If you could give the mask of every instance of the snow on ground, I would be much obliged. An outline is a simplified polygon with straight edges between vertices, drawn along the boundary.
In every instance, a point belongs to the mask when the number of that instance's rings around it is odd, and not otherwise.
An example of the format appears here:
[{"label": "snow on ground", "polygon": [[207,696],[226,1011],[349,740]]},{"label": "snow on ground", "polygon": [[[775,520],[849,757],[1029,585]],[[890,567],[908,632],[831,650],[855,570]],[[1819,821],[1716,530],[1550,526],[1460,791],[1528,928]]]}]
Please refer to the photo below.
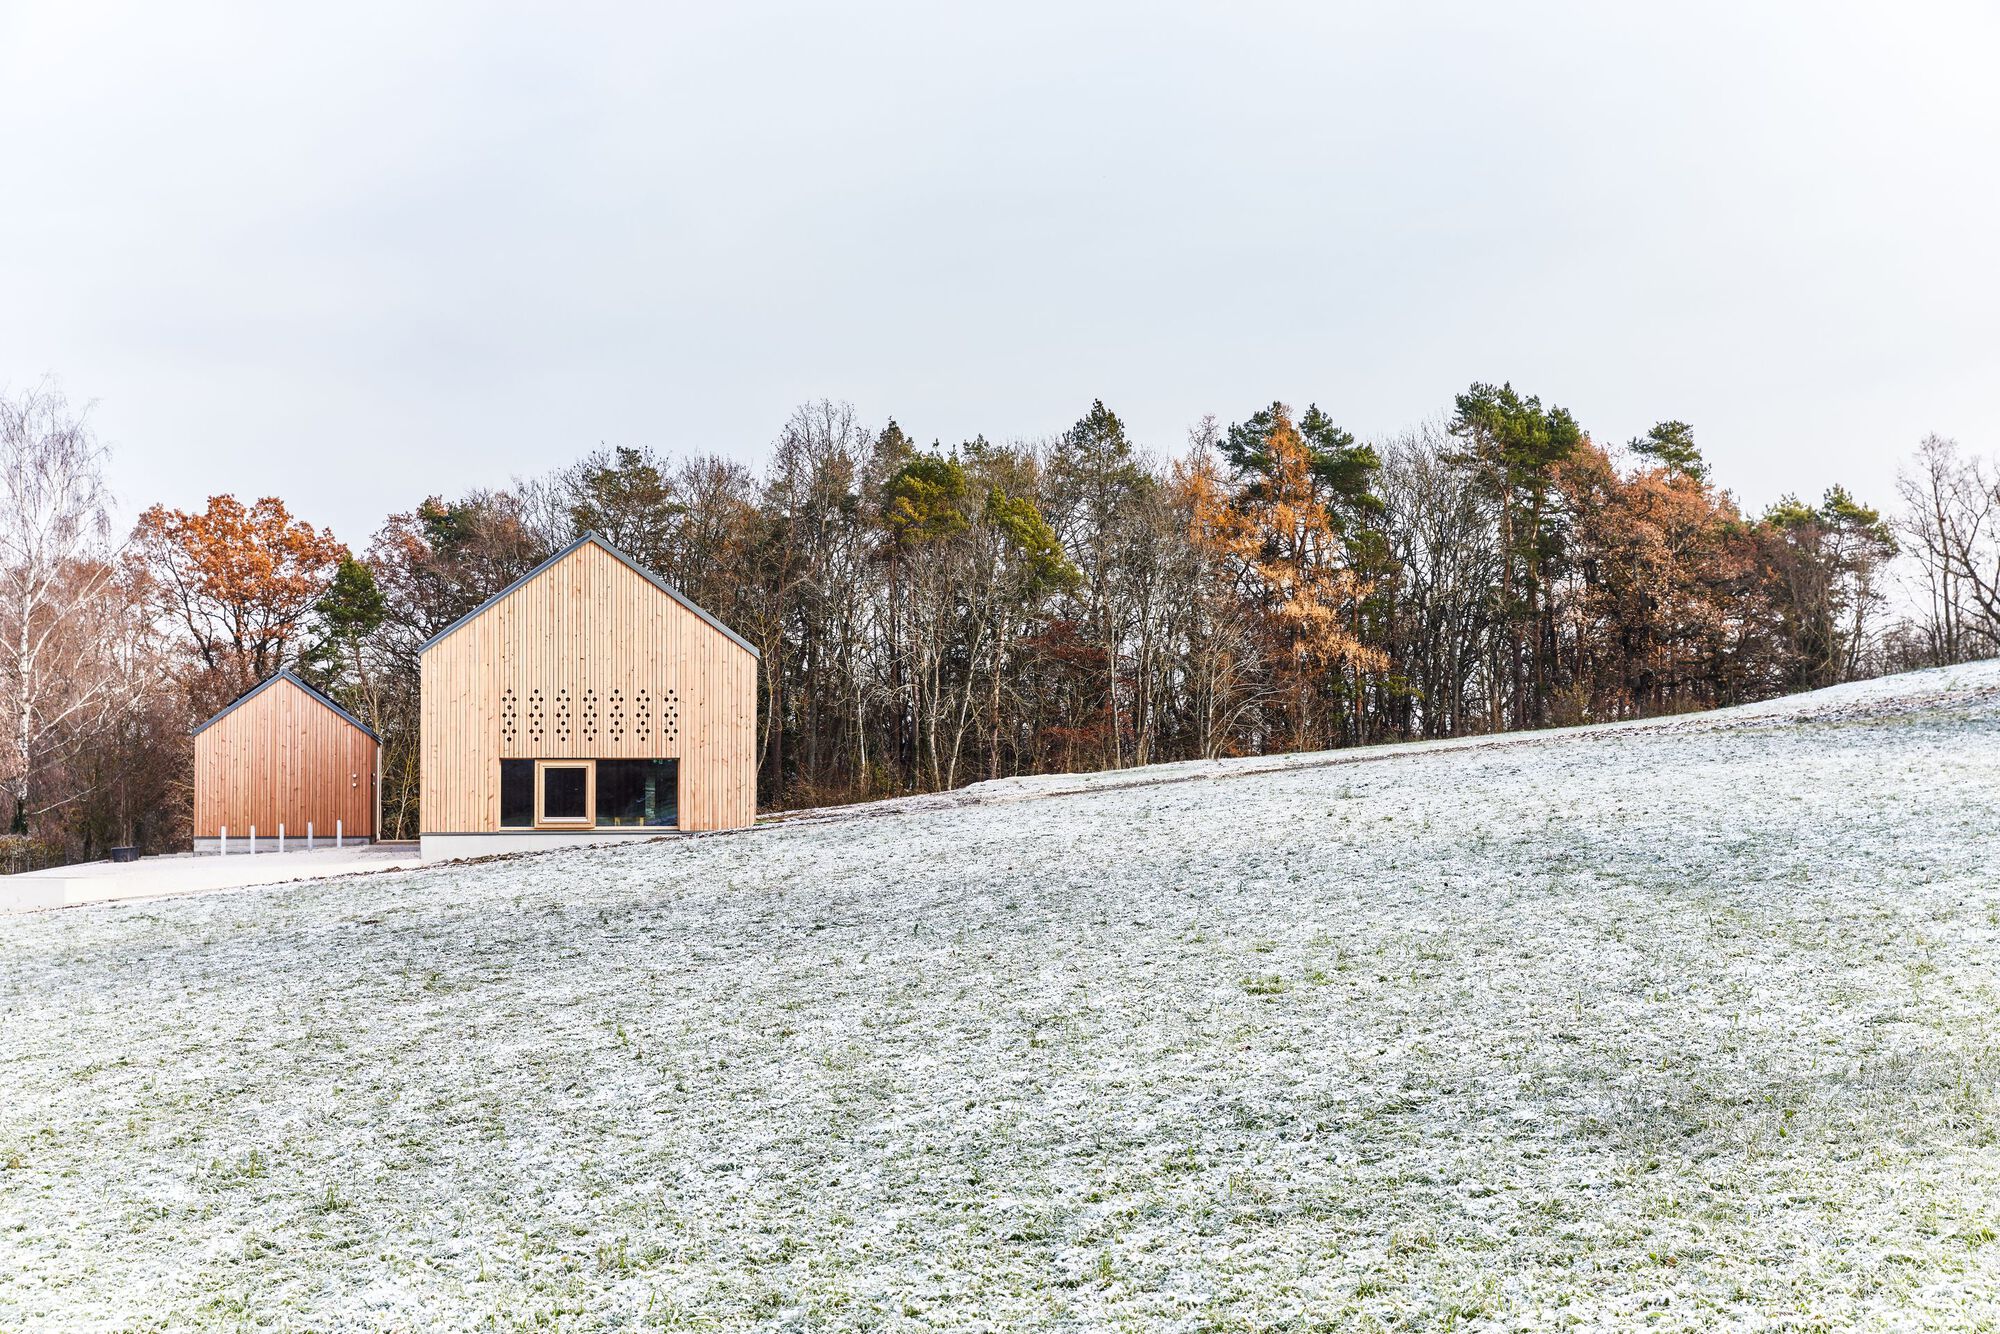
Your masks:
[{"label": "snow on ground", "polygon": [[1414,751],[1134,775],[1076,796],[1001,791],[875,818],[816,818],[753,832],[0,920],[0,1328],[830,1327],[1316,1329],[1990,1327],[2000,1306],[2000,997],[2000,664],[1982,664],[1703,718]]}]

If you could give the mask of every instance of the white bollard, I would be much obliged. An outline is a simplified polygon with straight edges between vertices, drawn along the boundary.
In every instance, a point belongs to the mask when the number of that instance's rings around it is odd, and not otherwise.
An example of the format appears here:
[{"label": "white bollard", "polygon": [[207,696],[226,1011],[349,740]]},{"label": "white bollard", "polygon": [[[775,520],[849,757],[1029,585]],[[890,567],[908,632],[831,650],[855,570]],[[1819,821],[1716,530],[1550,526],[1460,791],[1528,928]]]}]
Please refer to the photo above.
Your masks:
[{"label": "white bollard", "polygon": [[248,837],[248,855],[254,855],[256,850],[255,844],[256,840],[256,828],[253,824],[249,826]]},{"label": "white bollard", "polygon": [[337,819],[336,824],[336,850],[342,848],[343,844],[343,824],[341,820]]},{"label": "white bollard", "polygon": [[228,833],[226,825],[219,827],[218,855],[222,856],[226,856],[227,852],[227,841]]},{"label": "white bollard", "polygon": [[285,825],[281,822],[278,827],[277,840],[277,852],[281,854],[285,851]]},{"label": "white bollard", "polygon": [[309,821],[307,827],[307,842],[306,847],[309,852],[314,849],[314,828],[313,823]]}]

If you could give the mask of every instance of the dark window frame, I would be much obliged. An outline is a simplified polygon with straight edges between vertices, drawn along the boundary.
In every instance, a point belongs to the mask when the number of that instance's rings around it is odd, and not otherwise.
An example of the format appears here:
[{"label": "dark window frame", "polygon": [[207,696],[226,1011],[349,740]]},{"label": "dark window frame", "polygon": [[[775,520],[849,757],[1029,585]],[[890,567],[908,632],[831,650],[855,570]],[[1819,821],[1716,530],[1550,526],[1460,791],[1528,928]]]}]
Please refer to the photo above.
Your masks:
[{"label": "dark window frame", "polygon": [[[597,829],[679,829],[681,825],[681,756],[661,757],[612,757],[533,759],[504,758],[500,760],[499,786],[500,830],[577,831]],[[665,802],[661,802],[659,787],[655,787],[655,813],[669,818],[606,819],[598,772],[602,765],[657,766],[655,776],[668,779]],[[547,775],[551,770],[582,771],[585,783],[582,817],[550,817],[547,813]],[[617,797],[615,786],[609,796]]]},{"label": "dark window frame", "polygon": [[537,784],[536,763],[533,759],[501,759],[500,764],[500,828],[505,829],[531,829],[535,827],[536,789]]},{"label": "dark window frame", "polygon": [[[676,829],[680,827],[680,757],[619,758],[596,759],[597,779],[593,808],[595,827],[605,829]],[[655,818],[646,820],[642,810],[636,819],[607,818],[606,800],[616,800],[627,782],[635,780],[642,784],[652,778]],[[639,771],[622,775],[615,767],[608,783],[605,772],[606,766],[620,766]]]}]

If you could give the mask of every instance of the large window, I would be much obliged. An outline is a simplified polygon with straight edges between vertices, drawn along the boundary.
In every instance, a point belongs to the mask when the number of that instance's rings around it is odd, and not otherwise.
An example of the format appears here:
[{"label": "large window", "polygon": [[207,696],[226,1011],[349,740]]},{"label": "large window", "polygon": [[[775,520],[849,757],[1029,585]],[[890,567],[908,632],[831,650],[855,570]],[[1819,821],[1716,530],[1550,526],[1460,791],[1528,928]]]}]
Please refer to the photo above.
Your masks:
[{"label": "large window", "polygon": [[526,759],[501,760],[500,803],[500,823],[502,828],[532,828],[535,822],[535,761]]},{"label": "large window", "polygon": [[655,760],[600,760],[596,762],[596,825],[673,827],[678,824],[678,761],[674,759]]},{"label": "large window", "polygon": [[500,761],[500,824],[503,829],[619,827],[678,827],[678,759],[608,760],[547,760],[509,759]]}]

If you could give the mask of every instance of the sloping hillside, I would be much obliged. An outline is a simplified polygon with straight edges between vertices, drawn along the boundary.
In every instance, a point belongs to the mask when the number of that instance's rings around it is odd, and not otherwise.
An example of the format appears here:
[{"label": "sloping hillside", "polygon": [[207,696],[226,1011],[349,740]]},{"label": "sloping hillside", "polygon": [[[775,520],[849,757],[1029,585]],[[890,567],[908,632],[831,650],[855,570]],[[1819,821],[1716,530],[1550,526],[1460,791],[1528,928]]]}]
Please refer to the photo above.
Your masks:
[{"label": "sloping hillside", "polygon": [[2000,996],[2000,664],[1982,664],[1665,723],[1455,745],[1019,783],[736,834],[0,922],[0,1327],[561,1325],[1308,1328],[1708,1327],[1718,1322],[1970,1325],[2000,1309]]}]

